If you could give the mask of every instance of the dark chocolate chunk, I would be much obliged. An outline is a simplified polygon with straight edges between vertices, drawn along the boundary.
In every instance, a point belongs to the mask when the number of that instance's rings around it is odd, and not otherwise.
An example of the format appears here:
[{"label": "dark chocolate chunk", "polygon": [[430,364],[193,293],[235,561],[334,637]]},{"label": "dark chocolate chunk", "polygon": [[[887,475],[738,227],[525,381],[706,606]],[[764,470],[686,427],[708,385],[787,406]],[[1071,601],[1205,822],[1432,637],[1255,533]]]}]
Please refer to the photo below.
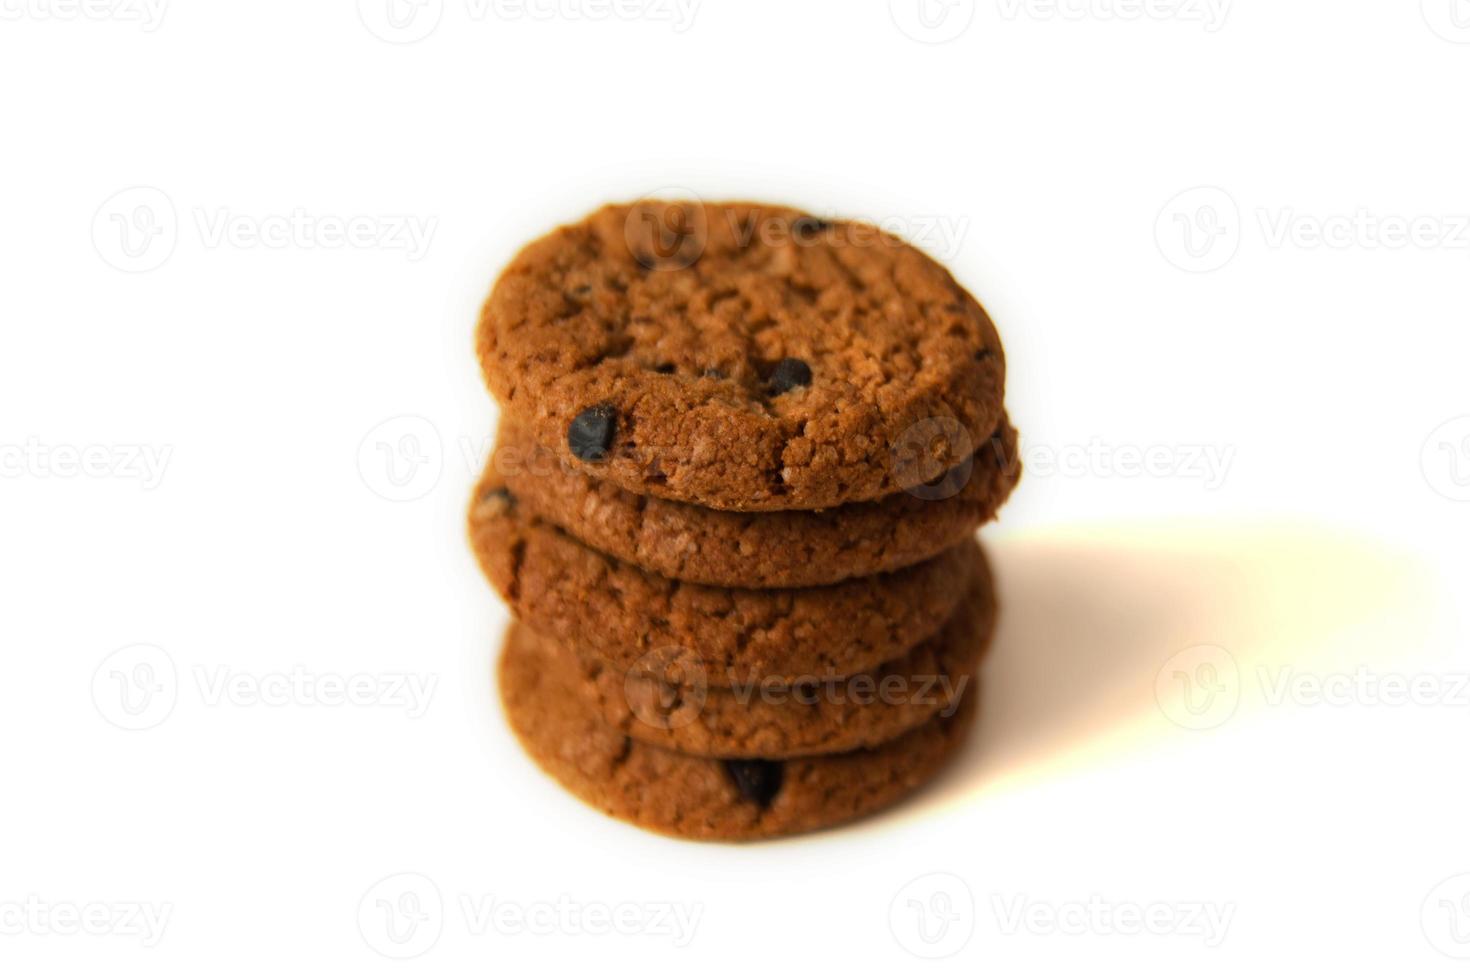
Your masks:
[{"label": "dark chocolate chunk", "polygon": [[724,766],[742,796],[762,808],[768,807],[781,788],[784,775],[783,762],[758,759],[724,760]]},{"label": "dark chocolate chunk", "polygon": [[584,409],[573,420],[567,430],[567,445],[577,458],[589,462],[599,462],[605,459],[613,443],[617,420],[616,410],[610,405],[603,404]]},{"label": "dark chocolate chunk", "polygon": [[830,227],[829,223],[821,219],[811,216],[804,216],[795,220],[791,226],[792,235],[797,244],[805,245],[814,243],[816,236]]},{"label": "dark chocolate chunk", "polygon": [[811,368],[803,361],[796,358],[784,358],[775,365],[768,379],[769,388],[773,394],[780,395],[794,388],[809,385],[812,379]]}]

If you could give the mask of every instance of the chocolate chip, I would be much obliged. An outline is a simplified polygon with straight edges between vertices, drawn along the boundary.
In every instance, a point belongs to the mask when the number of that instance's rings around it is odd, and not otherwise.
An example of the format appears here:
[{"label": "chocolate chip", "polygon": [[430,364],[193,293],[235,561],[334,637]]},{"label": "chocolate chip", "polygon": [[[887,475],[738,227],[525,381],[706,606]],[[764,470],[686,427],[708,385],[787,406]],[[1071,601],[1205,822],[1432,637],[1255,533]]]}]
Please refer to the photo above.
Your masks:
[{"label": "chocolate chip", "polygon": [[773,394],[780,395],[794,388],[809,385],[812,379],[811,369],[804,361],[794,358],[784,358],[775,365],[768,378],[768,385]]},{"label": "chocolate chip", "polygon": [[735,784],[741,796],[763,808],[768,807],[781,788],[784,774],[784,767],[781,762],[758,759],[724,760],[725,769]]},{"label": "chocolate chip", "polygon": [[799,244],[812,244],[816,236],[830,227],[829,223],[821,219],[811,216],[804,216],[793,221],[791,228],[793,239]]},{"label": "chocolate chip", "polygon": [[617,411],[610,405],[603,404],[584,409],[574,418],[567,430],[567,443],[572,453],[582,461],[599,462],[605,459],[612,445],[617,421]]},{"label": "chocolate chip", "polygon": [[675,365],[671,363],[662,363],[652,368],[656,373],[668,375],[674,373],[676,369]]}]

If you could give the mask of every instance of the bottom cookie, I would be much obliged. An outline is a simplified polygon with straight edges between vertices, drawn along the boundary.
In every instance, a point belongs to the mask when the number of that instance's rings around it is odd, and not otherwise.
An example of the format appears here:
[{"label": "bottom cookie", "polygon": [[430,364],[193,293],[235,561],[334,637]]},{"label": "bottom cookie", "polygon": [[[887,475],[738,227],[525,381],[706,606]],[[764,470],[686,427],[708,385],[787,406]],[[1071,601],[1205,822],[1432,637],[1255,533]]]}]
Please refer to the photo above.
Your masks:
[{"label": "bottom cookie", "polygon": [[962,742],[973,721],[976,699],[972,690],[952,715],[938,717],[890,742],[870,749],[776,761],[755,759],[723,760],[691,756],[630,739],[605,723],[587,681],[578,673],[545,670],[534,633],[512,626],[499,663],[500,690],[507,717],[522,745],[540,766],[581,799],[611,815],[659,833],[700,840],[754,840],[831,827],[889,806],[929,781]]}]

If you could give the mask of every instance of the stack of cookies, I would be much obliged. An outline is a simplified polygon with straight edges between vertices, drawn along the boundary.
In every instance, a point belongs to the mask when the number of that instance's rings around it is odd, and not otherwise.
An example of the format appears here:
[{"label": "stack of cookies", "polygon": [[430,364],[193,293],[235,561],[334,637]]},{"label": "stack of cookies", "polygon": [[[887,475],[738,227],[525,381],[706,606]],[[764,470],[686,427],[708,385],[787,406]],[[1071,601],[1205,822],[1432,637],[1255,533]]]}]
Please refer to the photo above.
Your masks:
[{"label": "stack of cookies", "polygon": [[995,329],[980,305],[929,257],[867,224],[821,220],[782,207],[644,201],[605,208],[526,247],[502,274],[483,309],[476,346],[488,384],[503,408],[498,441],[470,507],[470,537],[481,566],[516,616],[499,663],[500,688],[507,717],[527,752],[568,789],[601,810],[653,830],[697,839],[754,839],[830,826],[881,808],[924,784],[956,750],[976,711],[975,671],[995,623],[995,594],[974,530],[994,515],[1017,481],[1016,436],[1003,411],[1004,357]]}]

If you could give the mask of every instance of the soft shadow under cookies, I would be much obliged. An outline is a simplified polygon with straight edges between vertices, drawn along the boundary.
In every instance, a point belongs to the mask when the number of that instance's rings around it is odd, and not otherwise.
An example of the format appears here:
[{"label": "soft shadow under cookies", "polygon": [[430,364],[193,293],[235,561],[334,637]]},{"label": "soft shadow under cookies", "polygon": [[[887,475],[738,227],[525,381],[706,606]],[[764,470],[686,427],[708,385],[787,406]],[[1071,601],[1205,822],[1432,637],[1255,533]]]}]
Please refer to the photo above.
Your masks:
[{"label": "soft shadow under cookies", "polygon": [[1443,608],[1433,579],[1412,561],[1328,529],[1266,527],[1145,527],[1084,528],[989,539],[999,593],[1001,619],[993,648],[982,669],[982,698],[976,732],[943,777],[910,806],[952,805],[1012,783],[1099,764],[1164,740],[1193,738],[1224,725],[1246,724],[1267,702],[1273,680],[1288,673],[1352,671],[1365,664],[1388,672],[1429,646]]}]

